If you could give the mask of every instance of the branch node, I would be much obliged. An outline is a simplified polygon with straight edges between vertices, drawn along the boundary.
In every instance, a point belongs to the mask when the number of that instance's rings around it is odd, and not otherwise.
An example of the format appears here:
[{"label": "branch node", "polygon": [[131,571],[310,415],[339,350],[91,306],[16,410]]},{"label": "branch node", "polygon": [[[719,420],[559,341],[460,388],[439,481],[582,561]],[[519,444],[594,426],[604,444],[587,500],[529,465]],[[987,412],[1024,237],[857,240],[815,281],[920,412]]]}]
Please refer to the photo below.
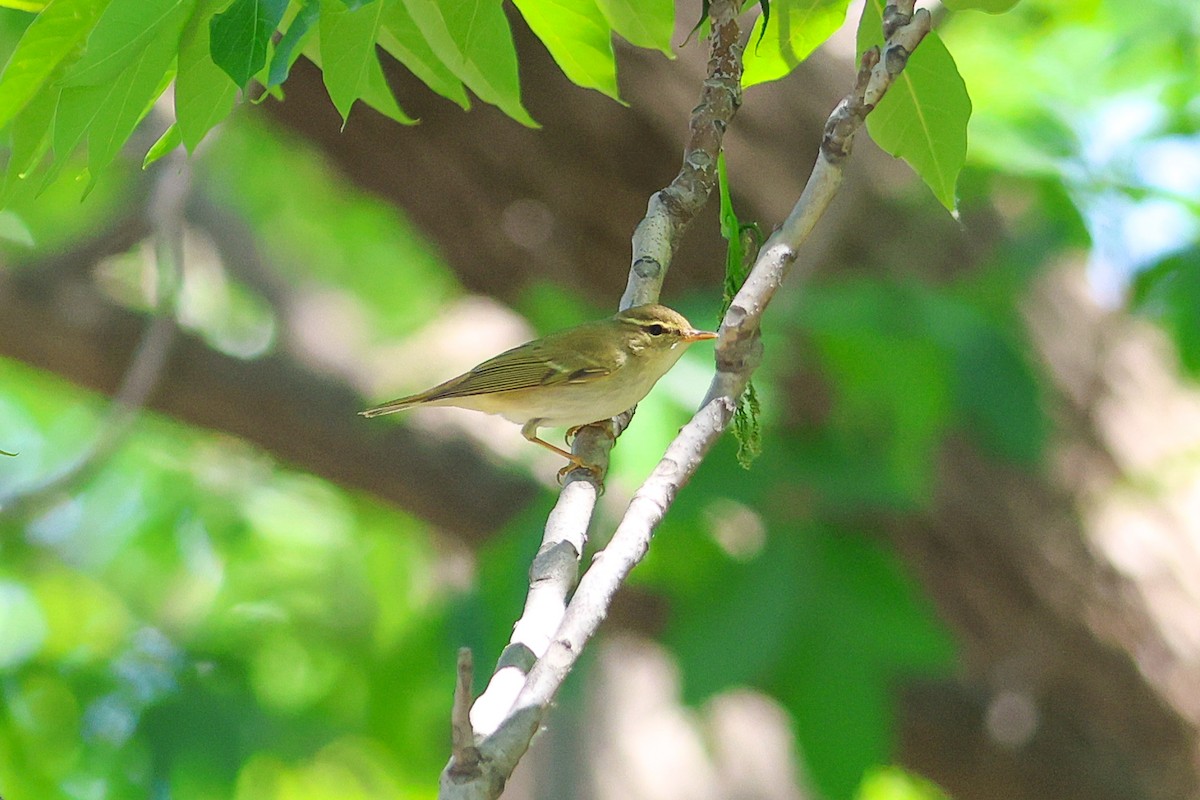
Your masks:
[{"label": "branch node", "polygon": [[534,584],[547,580],[555,580],[568,574],[574,574],[574,568],[580,557],[573,543],[567,540],[560,540],[552,543],[545,543],[538,551],[531,563],[529,571],[530,584]]},{"label": "branch node", "polygon": [[503,650],[498,660],[496,670],[498,672],[508,667],[517,668],[523,675],[527,673],[537,661],[537,656],[526,643],[510,643]]},{"label": "branch node", "polygon": [[870,80],[872,72],[879,61],[880,55],[880,48],[876,45],[867,50],[862,54],[860,68],[856,77],[856,83],[854,93],[860,96],[864,95]]},{"label": "branch node", "polygon": [[885,68],[891,77],[897,76],[905,68],[911,52],[901,44],[892,44],[888,46],[885,57]]},{"label": "branch node", "polygon": [[650,256],[641,256],[633,265],[633,270],[638,277],[643,279],[650,280],[655,279],[662,271],[662,266],[658,260]]},{"label": "branch node", "polygon": [[912,20],[914,0],[896,0],[896,2],[891,2],[886,5],[882,16],[882,26],[885,39],[891,39],[895,32],[906,25]]}]

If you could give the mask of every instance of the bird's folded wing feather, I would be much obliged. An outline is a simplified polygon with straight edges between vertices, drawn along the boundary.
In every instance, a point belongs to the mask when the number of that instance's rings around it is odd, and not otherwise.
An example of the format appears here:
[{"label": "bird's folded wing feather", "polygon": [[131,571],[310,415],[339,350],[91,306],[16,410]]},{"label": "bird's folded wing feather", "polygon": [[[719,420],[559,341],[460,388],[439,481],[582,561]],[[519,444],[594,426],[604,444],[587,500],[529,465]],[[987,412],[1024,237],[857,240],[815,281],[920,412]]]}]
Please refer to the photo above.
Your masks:
[{"label": "bird's folded wing feather", "polygon": [[576,352],[571,355],[569,366],[558,363],[545,355],[540,342],[522,346],[482,363],[467,373],[430,390],[423,399],[430,400],[466,396],[484,393],[511,391],[569,383],[583,383],[609,374],[613,367],[585,357]]}]

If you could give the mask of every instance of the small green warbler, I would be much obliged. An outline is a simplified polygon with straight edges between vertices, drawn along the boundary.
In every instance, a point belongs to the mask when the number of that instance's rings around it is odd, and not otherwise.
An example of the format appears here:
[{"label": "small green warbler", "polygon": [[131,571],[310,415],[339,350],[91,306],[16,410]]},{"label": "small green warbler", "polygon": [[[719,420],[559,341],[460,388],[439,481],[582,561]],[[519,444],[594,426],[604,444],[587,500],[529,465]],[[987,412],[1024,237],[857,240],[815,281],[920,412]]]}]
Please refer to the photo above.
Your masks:
[{"label": "small green warbler", "polygon": [[716,333],[695,329],[682,315],[662,305],[648,304],[627,309],[607,319],[586,323],[515,347],[480,364],[465,373],[418,394],[402,397],[359,413],[368,418],[420,406],[451,406],[496,414],[520,425],[523,437],[564,457],[570,462],[559,475],[577,467],[593,469],[577,456],[537,437],[539,427],[566,427],[574,429],[615,416],[635,406],[677,361],[688,346],[697,341],[716,338]]}]

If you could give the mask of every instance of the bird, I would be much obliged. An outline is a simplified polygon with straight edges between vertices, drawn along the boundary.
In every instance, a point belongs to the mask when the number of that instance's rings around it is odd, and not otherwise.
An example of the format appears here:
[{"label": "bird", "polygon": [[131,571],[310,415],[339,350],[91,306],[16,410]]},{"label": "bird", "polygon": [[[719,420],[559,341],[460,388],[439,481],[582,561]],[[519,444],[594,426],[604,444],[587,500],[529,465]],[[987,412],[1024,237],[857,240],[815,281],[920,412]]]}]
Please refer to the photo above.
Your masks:
[{"label": "bird", "polygon": [[599,472],[576,455],[538,437],[541,427],[568,427],[568,435],[590,423],[609,419],[635,406],[694,342],[716,338],[718,333],[696,329],[682,314],[660,304],[644,304],[625,310],[605,319],[584,323],[520,345],[487,360],[464,373],[417,394],[398,398],[358,413],[368,419],[421,406],[450,406],[495,414],[521,426],[522,437],[567,459],[569,463],[559,472],[560,479],[576,467]]}]

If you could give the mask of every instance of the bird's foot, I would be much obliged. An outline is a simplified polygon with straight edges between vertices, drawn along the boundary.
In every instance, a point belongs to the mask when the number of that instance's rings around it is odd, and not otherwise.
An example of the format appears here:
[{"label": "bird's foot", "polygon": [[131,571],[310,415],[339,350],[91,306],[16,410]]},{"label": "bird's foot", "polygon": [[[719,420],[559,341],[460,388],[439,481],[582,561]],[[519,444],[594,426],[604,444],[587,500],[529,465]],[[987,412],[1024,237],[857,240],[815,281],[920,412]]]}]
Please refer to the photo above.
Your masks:
[{"label": "bird's foot", "polygon": [[587,424],[583,425],[579,425],[568,428],[564,436],[564,440],[567,445],[571,446],[575,438],[580,430],[587,426]]},{"label": "bird's foot", "polygon": [[600,468],[586,463],[574,457],[569,463],[558,471],[557,476],[557,480],[560,486],[564,486],[568,475],[576,470],[582,470],[588,472],[596,485],[602,489],[603,472]]}]

